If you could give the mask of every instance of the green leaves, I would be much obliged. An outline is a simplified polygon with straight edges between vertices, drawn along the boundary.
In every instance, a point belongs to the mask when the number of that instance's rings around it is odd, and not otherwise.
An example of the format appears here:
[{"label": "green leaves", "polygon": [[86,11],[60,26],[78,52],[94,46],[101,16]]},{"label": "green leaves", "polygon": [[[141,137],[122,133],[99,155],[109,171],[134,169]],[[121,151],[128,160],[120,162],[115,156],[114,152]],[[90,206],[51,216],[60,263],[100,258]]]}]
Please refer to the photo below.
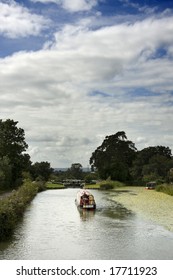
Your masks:
[{"label": "green leaves", "polygon": [[28,147],[27,143],[25,141],[25,134],[23,129],[17,127],[18,122],[8,119],[4,122],[1,118],[0,121],[0,174],[0,186],[2,187],[6,186],[7,187],[12,186],[12,183],[14,188],[16,182],[21,176],[21,174],[23,170],[27,164],[30,164],[30,159],[29,155],[23,154],[26,150]]},{"label": "green leaves", "polygon": [[91,159],[90,157],[90,162],[92,169],[96,168],[97,169],[99,174],[102,179],[107,179],[109,176],[113,180],[125,181],[129,179],[130,176],[129,169],[131,166],[136,154],[136,149],[134,143],[128,140],[126,135],[124,131],[120,131],[113,135],[107,136],[105,138],[101,146],[98,147],[92,154]]}]

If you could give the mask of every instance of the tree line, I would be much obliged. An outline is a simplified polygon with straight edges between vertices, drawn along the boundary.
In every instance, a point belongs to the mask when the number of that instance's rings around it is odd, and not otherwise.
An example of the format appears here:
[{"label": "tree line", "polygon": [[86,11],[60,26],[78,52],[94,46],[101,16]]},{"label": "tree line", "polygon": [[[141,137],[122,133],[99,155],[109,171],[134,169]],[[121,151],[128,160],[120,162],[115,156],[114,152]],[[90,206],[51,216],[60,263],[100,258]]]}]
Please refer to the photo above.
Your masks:
[{"label": "tree line", "polygon": [[30,156],[26,151],[28,147],[28,145],[25,140],[25,133],[23,129],[17,127],[18,121],[13,121],[15,120],[8,119],[4,121],[0,119],[0,190],[6,189],[15,188],[21,185],[24,178],[29,178],[33,180],[47,181],[53,169],[50,167],[50,163],[46,162],[37,162],[33,164],[31,161]]},{"label": "tree line", "polygon": [[46,181],[50,178],[57,180],[62,180],[67,178],[84,179],[88,182],[92,180],[101,179],[105,180],[108,179],[114,180],[135,185],[142,185],[149,181],[166,182],[168,183],[173,182],[173,156],[172,156],[170,147],[160,146],[156,146],[148,147],[138,151],[133,142],[127,139],[126,133],[124,131],[120,131],[112,135],[106,136],[101,145],[93,152],[89,161],[91,168],[91,172],[82,172],[82,165],[79,163],[72,164],[70,168],[65,171],[56,171],[51,167],[49,162],[37,162],[33,164],[31,161],[30,155],[26,153],[28,146],[25,140],[25,133],[23,129],[18,127],[18,121],[8,119],[4,121],[0,118],[0,190],[14,188],[20,186],[25,178],[29,178],[33,181]]},{"label": "tree line", "polygon": [[136,185],[143,185],[149,181],[157,181],[159,184],[164,182],[169,183],[173,181],[173,159],[170,147],[160,146],[151,146],[138,151],[133,142],[127,139],[126,133],[124,131],[120,131],[113,135],[106,136],[103,142],[92,154],[90,160],[90,164],[93,171],[96,171],[101,179],[105,179],[109,178],[112,180],[117,180],[122,182],[129,183]]}]

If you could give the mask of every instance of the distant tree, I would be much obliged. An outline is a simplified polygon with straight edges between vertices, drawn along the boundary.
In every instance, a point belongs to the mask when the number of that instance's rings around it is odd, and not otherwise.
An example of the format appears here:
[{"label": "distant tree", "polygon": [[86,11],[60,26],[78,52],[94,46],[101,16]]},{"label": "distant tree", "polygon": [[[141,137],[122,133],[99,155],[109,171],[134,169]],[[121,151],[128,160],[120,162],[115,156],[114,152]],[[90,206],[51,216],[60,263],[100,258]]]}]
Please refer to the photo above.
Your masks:
[{"label": "distant tree", "polygon": [[2,170],[2,164],[4,169],[7,165],[10,171],[9,173],[8,184],[11,184],[11,187],[14,187],[17,183],[19,179],[20,177],[21,179],[23,169],[26,164],[26,162],[28,166],[30,162],[30,158],[29,155],[25,155],[24,153],[28,147],[27,143],[25,141],[25,134],[23,129],[17,127],[18,122],[13,120],[8,119],[4,122],[1,118],[0,121],[0,161],[2,162],[1,167],[1,172]]},{"label": "distant tree", "polygon": [[49,178],[53,171],[53,170],[50,165],[50,163],[46,161],[47,162],[41,161],[43,162],[37,162],[32,165],[30,171],[32,176],[34,180],[47,181],[48,181]]},{"label": "distant tree", "polygon": [[90,159],[90,163],[92,170],[96,169],[98,171],[100,178],[105,179],[109,177],[113,180],[126,181],[130,179],[130,173],[129,171],[132,165],[133,160],[135,159],[136,154],[136,150],[135,146],[133,142],[128,140],[124,131],[120,131],[113,135],[107,136],[106,137],[101,146],[100,146],[93,152],[91,157]]},{"label": "distant tree", "polygon": [[95,173],[91,172],[90,173],[86,173],[84,177],[85,182],[88,183],[92,183],[90,182],[95,181],[99,179],[98,176],[98,174],[94,172]]},{"label": "distant tree", "polygon": [[71,166],[71,168],[67,170],[67,176],[70,178],[78,179],[82,179],[83,178],[83,174],[82,165],[79,163],[73,163]]}]

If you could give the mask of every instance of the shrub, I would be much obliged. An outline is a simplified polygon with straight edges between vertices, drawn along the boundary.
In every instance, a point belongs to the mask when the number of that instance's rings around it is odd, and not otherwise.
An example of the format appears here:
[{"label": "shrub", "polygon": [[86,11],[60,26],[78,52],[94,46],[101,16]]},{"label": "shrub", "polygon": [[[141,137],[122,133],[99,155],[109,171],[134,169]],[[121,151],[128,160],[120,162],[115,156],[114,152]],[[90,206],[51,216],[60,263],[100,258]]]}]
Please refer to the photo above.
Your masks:
[{"label": "shrub", "polygon": [[29,181],[30,180],[25,180],[25,183],[17,190],[12,191],[11,195],[1,200],[0,209],[0,240],[4,240],[8,238],[13,232],[17,222],[18,222],[23,214],[25,209],[27,206],[35,196],[37,194],[39,187],[36,183],[34,184]]},{"label": "shrub", "polygon": [[161,185],[156,186],[156,191],[162,192],[167,194],[173,196],[173,185],[163,184]]}]

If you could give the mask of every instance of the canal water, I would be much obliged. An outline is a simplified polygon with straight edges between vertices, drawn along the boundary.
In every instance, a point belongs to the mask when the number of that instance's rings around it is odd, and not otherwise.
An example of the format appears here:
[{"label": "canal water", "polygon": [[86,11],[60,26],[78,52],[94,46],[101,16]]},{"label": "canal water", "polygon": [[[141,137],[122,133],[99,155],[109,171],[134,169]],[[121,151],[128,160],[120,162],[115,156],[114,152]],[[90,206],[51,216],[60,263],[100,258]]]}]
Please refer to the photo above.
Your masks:
[{"label": "canal water", "polygon": [[79,211],[74,202],[76,197],[77,189],[63,189],[59,190],[48,190],[38,194],[27,209],[23,218],[16,228],[13,238],[7,242],[0,243],[0,259],[21,260],[71,260],[87,260],[136,259],[156,259],[164,260],[168,259],[173,260],[173,233],[147,220],[140,219],[141,217],[125,208],[111,199],[112,194],[114,197],[116,193],[96,190],[91,191],[95,197],[97,205],[96,211]]}]

